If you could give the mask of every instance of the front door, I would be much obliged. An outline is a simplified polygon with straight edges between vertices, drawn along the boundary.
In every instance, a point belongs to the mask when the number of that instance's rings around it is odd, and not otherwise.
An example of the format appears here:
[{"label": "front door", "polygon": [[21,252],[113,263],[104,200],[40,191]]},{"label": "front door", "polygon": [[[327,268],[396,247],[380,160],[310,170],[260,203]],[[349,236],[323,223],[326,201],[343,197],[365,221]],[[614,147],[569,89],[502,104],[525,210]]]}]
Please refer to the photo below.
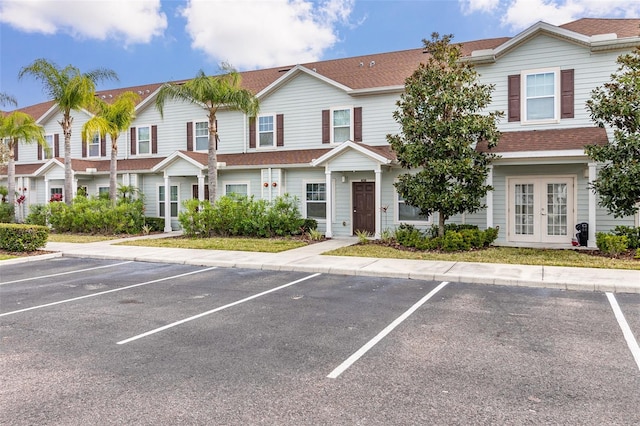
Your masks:
[{"label": "front door", "polygon": [[509,178],[509,241],[520,242],[549,243],[570,243],[573,236],[574,218],[574,177],[561,177],[553,178],[545,177],[543,178]]},{"label": "front door", "polygon": [[353,182],[353,232],[364,231],[370,233],[371,235],[375,234],[375,182]]}]

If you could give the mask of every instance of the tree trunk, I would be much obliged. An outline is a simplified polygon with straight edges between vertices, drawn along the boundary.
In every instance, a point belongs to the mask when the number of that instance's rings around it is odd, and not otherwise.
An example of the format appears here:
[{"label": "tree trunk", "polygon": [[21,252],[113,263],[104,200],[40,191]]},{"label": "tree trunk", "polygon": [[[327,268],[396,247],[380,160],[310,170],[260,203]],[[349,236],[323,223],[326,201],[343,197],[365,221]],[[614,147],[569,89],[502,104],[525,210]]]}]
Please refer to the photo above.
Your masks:
[{"label": "tree trunk", "polygon": [[217,184],[217,160],[216,143],[217,137],[216,116],[212,112],[209,116],[208,160],[208,178],[209,200],[211,205],[215,204]]},{"label": "tree trunk", "polygon": [[114,139],[112,134],[112,140],[110,162],[109,189],[109,196],[113,205],[115,205],[117,200],[117,187],[116,189],[117,181],[117,153],[118,149],[117,142],[117,137]]},{"label": "tree trunk", "polygon": [[[71,117],[69,112],[65,112],[63,119],[60,123],[61,124],[64,136],[64,165],[65,169],[64,178],[64,201],[67,205],[71,205],[74,196],[73,191],[73,178],[71,160],[71,126],[73,121],[73,117]],[[46,194],[48,197],[50,194]]]},{"label": "tree trunk", "polygon": [[15,205],[15,169],[14,150],[14,146],[19,142],[17,138],[15,138],[12,143],[9,144],[8,149],[7,175],[8,181],[8,190],[7,201],[9,205]]},{"label": "tree trunk", "polygon": [[445,223],[446,217],[444,213],[443,212],[439,212],[438,236],[440,237],[444,237],[445,231]]}]

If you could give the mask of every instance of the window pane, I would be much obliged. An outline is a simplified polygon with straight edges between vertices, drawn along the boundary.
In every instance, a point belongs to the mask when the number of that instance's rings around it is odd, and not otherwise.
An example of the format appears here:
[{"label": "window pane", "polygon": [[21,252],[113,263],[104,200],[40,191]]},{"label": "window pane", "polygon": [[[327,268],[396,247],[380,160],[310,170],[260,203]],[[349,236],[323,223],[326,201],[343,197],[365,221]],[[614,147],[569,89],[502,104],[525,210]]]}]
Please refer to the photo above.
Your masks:
[{"label": "window pane", "polygon": [[262,132],[268,132],[273,131],[273,116],[262,116],[260,117],[259,118],[259,131]]},{"label": "window pane", "polygon": [[553,97],[549,98],[543,98],[527,99],[527,120],[550,119],[554,119],[554,98]]},{"label": "window pane", "polygon": [[326,219],[326,183],[308,183],[306,186],[306,216],[309,218],[322,219]]},{"label": "window pane", "polygon": [[404,202],[399,202],[398,207],[398,217],[400,221],[427,221],[429,217],[421,215],[420,216],[420,212],[419,208],[405,204]]},{"label": "window pane", "polygon": [[344,110],[335,110],[333,113],[333,125],[336,126],[349,126],[350,124],[350,112],[349,108]]},{"label": "window pane", "polygon": [[326,219],[326,203],[310,202],[312,203],[307,203],[307,217],[317,219]]},{"label": "window pane", "polygon": [[150,152],[149,147],[149,142],[141,142],[143,141],[139,142],[139,153],[142,154],[147,154]]},{"label": "window pane", "polygon": [[53,135],[45,135],[45,140],[47,144],[48,149],[44,147],[42,149],[43,159],[48,159],[52,158],[53,154],[54,146]]},{"label": "window pane", "polygon": [[246,184],[229,184],[225,185],[225,194],[228,195],[234,194],[242,196],[247,196],[248,194],[248,185]]},{"label": "window pane", "polygon": [[350,129],[351,128],[348,127],[344,128],[334,128],[334,141],[335,143],[339,143],[344,142],[350,139]]},{"label": "window pane", "polygon": [[274,145],[273,142],[273,133],[260,133],[260,141],[259,143],[261,147],[269,147]]},{"label": "window pane", "polygon": [[209,136],[208,127],[208,122],[195,122],[195,128],[196,144],[195,149],[199,151],[204,151],[208,150],[208,134]]},{"label": "window pane", "polygon": [[150,127],[139,127],[138,130],[138,153],[142,154],[146,154],[150,153]]},{"label": "window pane", "polygon": [[171,198],[170,201],[175,202],[178,200],[178,187],[176,186],[171,186],[170,189]]}]

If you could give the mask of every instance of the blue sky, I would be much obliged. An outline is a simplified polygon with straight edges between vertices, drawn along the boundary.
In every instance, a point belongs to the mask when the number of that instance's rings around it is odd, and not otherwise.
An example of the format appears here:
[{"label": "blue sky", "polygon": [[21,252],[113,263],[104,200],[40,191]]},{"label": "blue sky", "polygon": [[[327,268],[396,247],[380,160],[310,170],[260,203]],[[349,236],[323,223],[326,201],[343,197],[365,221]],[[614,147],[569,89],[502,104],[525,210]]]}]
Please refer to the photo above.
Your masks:
[{"label": "blue sky", "polygon": [[220,62],[227,62],[241,70],[246,70],[420,47],[422,39],[429,38],[432,32],[453,33],[455,42],[514,35],[540,20],[558,25],[583,17],[631,18],[640,16],[640,0],[318,0],[6,0],[0,0],[0,90],[15,97],[21,107],[47,100],[39,83],[28,77],[17,80],[18,70],[38,58],[45,58],[61,66],[71,64],[86,72],[96,68],[111,68],[119,75],[119,82],[104,83],[99,88],[123,87],[190,78],[200,69],[211,74],[217,73]]}]

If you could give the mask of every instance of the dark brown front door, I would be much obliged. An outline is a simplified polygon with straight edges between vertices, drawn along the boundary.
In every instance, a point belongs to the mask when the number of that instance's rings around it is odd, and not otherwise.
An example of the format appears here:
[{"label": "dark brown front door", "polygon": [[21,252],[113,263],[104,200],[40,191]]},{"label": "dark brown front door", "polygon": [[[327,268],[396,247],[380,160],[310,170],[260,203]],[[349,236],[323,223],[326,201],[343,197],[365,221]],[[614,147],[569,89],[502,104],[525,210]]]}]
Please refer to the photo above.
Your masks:
[{"label": "dark brown front door", "polygon": [[353,182],[353,218],[354,234],[358,231],[366,231],[373,235],[375,232],[375,182]]},{"label": "dark brown front door", "polygon": [[[197,199],[198,199],[199,186],[196,184],[192,186],[192,198]],[[204,201],[207,201],[209,198],[209,191],[208,184],[204,184]]]}]

